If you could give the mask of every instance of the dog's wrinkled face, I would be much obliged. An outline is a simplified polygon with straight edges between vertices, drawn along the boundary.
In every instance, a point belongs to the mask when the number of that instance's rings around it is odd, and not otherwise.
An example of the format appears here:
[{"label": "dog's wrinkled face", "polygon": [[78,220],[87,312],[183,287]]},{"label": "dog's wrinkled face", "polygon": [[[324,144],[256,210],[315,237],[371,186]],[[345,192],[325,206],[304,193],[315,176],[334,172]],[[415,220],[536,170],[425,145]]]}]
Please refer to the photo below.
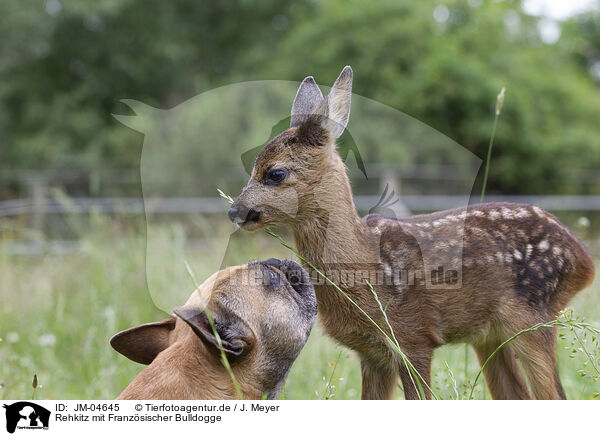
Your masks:
[{"label": "dog's wrinkled face", "polygon": [[[119,333],[111,339],[111,345],[118,351],[136,362],[150,364],[158,354],[176,342],[201,340],[212,353],[220,353],[219,347],[225,351],[234,370],[243,374],[244,378],[253,380],[271,399],[276,397],[292,364],[305,344],[317,314],[317,305],[314,289],[305,270],[294,261],[270,259],[263,262],[257,261],[219,271],[208,279],[194,292],[185,305],[174,310],[177,316],[157,323],[145,324]],[[206,313],[211,315],[221,343],[220,347]],[[190,327],[194,334],[190,334]]]},{"label": "dog's wrinkled face", "polygon": [[[214,315],[218,333],[225,344],[228,343],[234,353],[247,354],[247,359],[236,359],[243,365],[254,367],[250,372],[257,374],[269,391],[279,388],[291,366],[307,340],[317,312],[317,305],[313,287],[305,270],[294,261],[287,260],[270,259],[264,262],[254,261],[242,266],[229,268],[214,275],[203,284],[198,291],[203,295],[194,294],[185,306],[195,306],[203,300],[207,302],[208,311]],[[182,311],[175,310],[179,315],[183,315]]]}]

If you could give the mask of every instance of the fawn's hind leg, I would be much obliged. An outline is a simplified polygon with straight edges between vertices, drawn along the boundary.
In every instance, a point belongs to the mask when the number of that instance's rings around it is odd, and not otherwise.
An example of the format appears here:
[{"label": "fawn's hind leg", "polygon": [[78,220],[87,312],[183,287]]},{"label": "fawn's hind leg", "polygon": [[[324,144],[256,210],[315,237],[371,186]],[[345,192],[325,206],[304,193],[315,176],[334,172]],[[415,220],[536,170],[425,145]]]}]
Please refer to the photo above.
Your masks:
[{"label": "fawn's hind leg", "polygon": [[362,388],[361,400],[383,400],[392,398],[396,385],[398,377],[397,368],[389,362],[380,363],[382,362],[375,363],[362,357],[361,362]]},{"label": "fawn's hind leg", "polygon": [[535,399],[566,399],[559,377],[557,365],[556,348],[556,333],[555,328],[541,328],[538,330],[526,333],[519,337],[511,344],[519,357],[526,373]]},{"label": "fawn's hind leg", "polygon": [[[509,345],[504,345],[487,364],[483,370],[484,377],[493,399],[503,400],[518,399],[531,399],[528,389],[515,356]],[[496,349],[500,345],[501,341],[490,341],[486,343],[473,345],[479,360],[481,366]]]}]

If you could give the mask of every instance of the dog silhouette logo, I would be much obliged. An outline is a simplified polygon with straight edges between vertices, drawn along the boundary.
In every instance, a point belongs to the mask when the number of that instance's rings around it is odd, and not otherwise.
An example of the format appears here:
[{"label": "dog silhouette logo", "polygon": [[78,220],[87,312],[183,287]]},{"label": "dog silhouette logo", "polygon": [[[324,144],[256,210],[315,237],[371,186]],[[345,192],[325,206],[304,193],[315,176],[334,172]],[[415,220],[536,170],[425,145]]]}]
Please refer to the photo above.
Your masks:
[{"label": "dog silhouette logo", "polygon": [[50,416],[51,412],[43,407],[31,402],[22,401],[8,405],[4,405],[6,416],[6,428],[9,433],[14,433],[16,429],[48,429]]}]

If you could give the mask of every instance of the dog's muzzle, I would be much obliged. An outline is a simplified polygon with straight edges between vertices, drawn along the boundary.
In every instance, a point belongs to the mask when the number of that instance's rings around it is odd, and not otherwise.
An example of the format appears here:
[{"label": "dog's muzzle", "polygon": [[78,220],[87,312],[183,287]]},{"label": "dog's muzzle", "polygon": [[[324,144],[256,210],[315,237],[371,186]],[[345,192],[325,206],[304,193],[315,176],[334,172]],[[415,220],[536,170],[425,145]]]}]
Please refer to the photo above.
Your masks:
[{"label": "dog's muzzle", "polygon": [[297,293],[302,294],[312,291],[312,284],[308,274],[301,265],[294,261],[287,259],[283,261],[275,258],[270,258],[263,262],[266,264],[276,268],[283,273],[290,284]]}]

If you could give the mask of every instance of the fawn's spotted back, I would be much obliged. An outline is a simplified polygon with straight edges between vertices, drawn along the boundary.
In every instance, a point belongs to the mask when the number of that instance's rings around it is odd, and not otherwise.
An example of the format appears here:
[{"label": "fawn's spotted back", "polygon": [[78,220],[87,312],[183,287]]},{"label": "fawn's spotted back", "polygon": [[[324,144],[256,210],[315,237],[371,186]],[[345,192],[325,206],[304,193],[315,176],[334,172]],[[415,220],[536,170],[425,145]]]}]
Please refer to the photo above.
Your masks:
[{"label": "fawn's spotted back", "polygon": [[[428,257],[423,253],[428,251],[431,262],[459,270],[463,274],[480,275],[483,280],[486,270],[491,268],[501,271],[512,283],[515,294],[529,305],[536,306],[561,304],[564,298],[557,299],[557,294],[565,280],[577,280],[578,286],[585,287],[593,274],[593,262],[579,240],[553,215],[536,206],[506,203],[489,203],[430,214],[414,216],[397,220],[371,214],[363,219],[376,234],[381,235],[381,258],[386,271],[408,270],[412,267],[411,262],[420,261],[419,256]],[[411,237],[418,242],[411,246],[412,256],[405,249]]]}]

